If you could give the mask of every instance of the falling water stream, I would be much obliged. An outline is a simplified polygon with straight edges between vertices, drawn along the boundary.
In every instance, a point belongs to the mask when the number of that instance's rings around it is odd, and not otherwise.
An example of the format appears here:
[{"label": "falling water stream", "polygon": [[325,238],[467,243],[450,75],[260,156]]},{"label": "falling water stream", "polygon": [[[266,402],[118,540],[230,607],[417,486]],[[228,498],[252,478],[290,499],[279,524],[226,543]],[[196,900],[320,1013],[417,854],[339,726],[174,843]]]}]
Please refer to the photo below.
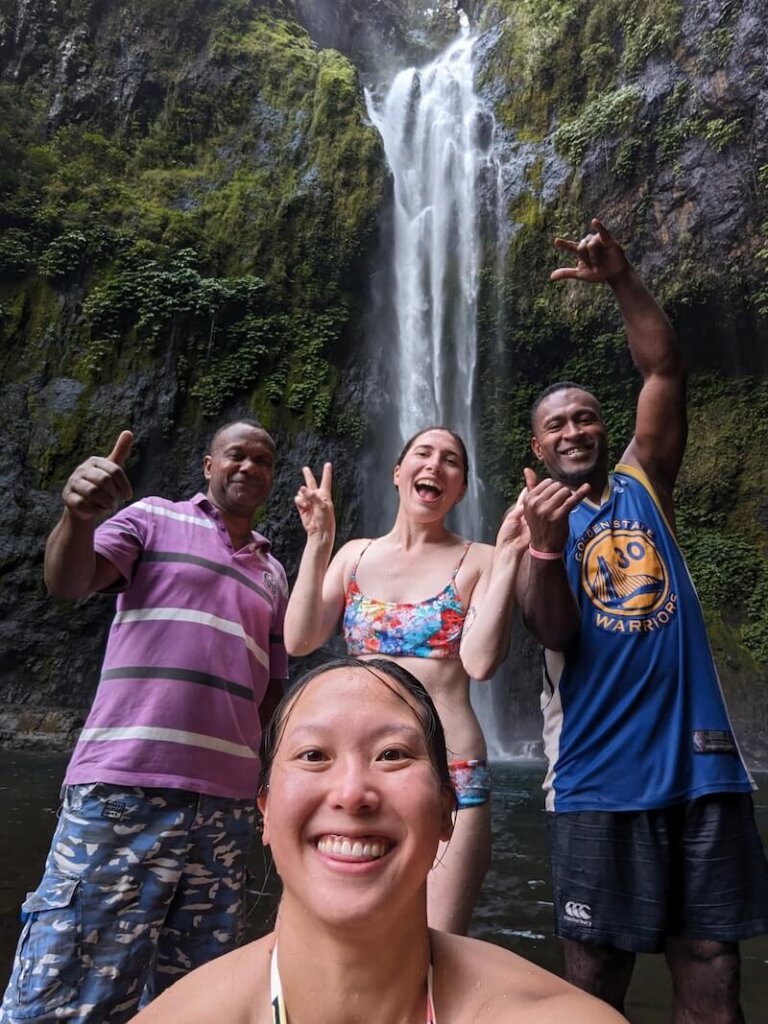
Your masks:
[{"label": "falling water stream", "polygon": [[[394,326],[386,375],[401,442],[426,425],[440,422],[459,432],[465,441],[472,468],[467,495],[454,514],[454,524],[459,533],[474,539],[493,540],[484,515],[487,505],[478,467],[477,383],[478,357],[477,307],[484,246],[481,225],[489,204],[481,195],[481,183],[499,179],[500,169],[493,145],[493,119],[474,93],[473,38],[467,29],[428,66],[400,71],[382,99],[367,91],[368,113],[380,133],[393,178],[393,221],[390,254],[391,310]],[[494,725],[489,685],[473,685],[472,698],[483,724],[492,757],[510,756]],[[498,220],[498,210],[491,205],[490,216]],[[500,196],[498,185],[491,194]]]},{"label": "falling water stream", "polygon": [[[475,406],[477,363],[477,302],[481,252],[477,188],[480,171],[494,162],[492,146],[479,144],[479,104],[473,88],[472,37],[466,32],[432,63],[421,69],[408,68],[397,75],[380,106],[367,94],[369,114],[381,135],[394,182],[393,303],[396,327],[394,347],[395,399],[399,432],[403,441],[428,423],[445,423],[458,431],[465,440],[472,465],[477,465],[477,432]],[[482,484],[475,472],[471,478],[467,498],[458,511],[458,528],[472,537],[481,529]]]}]

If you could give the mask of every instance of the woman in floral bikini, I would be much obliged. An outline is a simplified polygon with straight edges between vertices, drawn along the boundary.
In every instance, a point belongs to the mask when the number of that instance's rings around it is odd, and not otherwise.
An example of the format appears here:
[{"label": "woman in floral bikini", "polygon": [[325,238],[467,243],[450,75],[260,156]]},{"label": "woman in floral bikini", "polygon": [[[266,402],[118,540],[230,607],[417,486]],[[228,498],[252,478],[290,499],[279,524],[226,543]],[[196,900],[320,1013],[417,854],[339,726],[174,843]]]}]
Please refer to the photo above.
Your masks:
[{"label": "woman in floral bikini", "polygon": [[446,529],[445,518],[466,492],[469,468],[465,446],[458,435],[443,427],[429,427],[409,440],[395,465],[393,479],[400,496],[394,527],[382,538],[350,541],[331,559],[335,535],[335,518],[331,495],[331,465],[326,463],[319,486],[309,468],[304,468],[305,483],[295,498],[308,538],[285,619],[285,642],[290,654],[306,656],[324,643],[340,622],[349,653],[361,657],[388,657],[402,664],[422,681],[437,707],[446,735],[459,811],[451,842],[441,848],[427,888],[430,926],[459,934],[466,933],[490,857],[490,782],[483,733],[469,701],[469,679],[488,680],[508,652],[515,575],[529,538],[519,508],[510,510],[501,525],[495,547],[466,540]]}]

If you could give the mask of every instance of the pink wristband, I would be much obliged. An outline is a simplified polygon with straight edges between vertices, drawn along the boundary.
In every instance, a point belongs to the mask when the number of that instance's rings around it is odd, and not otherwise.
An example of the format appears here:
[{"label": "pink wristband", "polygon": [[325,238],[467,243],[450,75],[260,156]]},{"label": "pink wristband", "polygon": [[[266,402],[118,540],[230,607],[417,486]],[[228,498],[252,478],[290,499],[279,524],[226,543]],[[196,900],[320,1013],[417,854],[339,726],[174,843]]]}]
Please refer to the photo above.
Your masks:
[{"label": "pink wristband", "polygon": [[529,544],[529,554],[533,557],[537,559],[551,561],[563,559],[563,552],[540,551]]}]

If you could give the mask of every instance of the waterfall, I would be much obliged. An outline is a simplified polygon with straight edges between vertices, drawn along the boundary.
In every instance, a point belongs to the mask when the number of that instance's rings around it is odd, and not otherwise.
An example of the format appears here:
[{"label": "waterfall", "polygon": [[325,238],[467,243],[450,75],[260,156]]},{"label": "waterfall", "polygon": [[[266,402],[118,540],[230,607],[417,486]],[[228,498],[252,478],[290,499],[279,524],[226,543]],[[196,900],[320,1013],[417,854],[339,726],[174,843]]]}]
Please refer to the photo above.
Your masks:
[{"label": "waterfall", "polygon": [[[481,255],[477,187],[480,172],[494,162],[487,132],[478,131],[483,119],[473,87],[472,38],[465,32],[437,59],[423,69],[408,68],[397,75],[380,106],[367,91],[368,111],[382,138],[394,183],[392,266],[392,302],[395,325],[390,372],[399,433],[402,441],[428,423],[445,423],[463,435],[472,465],[477,466],[477,429],[474,404],[477,380],[477,300]],[[457,528],[471,536],[480,533],[483,490],[477,473],[472,473],[466,500],[458,507]]]},{"label": "waterfall", "polygon": [[[456,530],[469,538],[494,542],[495,522],[487,522],[487,502],[478,469],[477,379],[478,369],[478,298],[485,243],[492,240],[498,267],[498,239],[502,237],[500,210],[500,166],[494,151],[494,121],[474,92],[473,38],[467,30],[427,67],[400,71],[384,95],[366,90],[368,114],[381,135],[393,180],[393,212],[382,272],[385,296],[379,298],[377,315],[372,318],[372,369],[375,385],[373,419],[396,424],[400,443],[426,425],[440,422],[459,432],[465,440],[472,469],[467,495],[452,515]],[[503,741],[495,727],[490,684],[472,684],[472,700],[482,721],[491,756],[508,757],[523,751]],[[390,490],[369,495],[369,526],[381,526],[393,503]],[[368,480],[379,476],[372,465]]]}]

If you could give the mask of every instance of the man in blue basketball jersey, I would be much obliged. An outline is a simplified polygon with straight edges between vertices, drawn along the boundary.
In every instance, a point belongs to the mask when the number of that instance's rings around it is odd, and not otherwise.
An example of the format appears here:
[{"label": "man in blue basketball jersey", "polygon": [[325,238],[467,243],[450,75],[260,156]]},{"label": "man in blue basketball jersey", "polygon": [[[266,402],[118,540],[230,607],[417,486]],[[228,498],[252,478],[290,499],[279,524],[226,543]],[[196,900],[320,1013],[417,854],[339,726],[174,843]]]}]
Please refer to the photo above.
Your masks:
[{"label": "man in blue basketball jersey", "polygon": [[768,931],[768,867],[753,819],[752,786],[733,735],[706,635],[701,608],[674,534],[673,488],[686,446],[685,372],[671,324],[604,225],[594,219],[593,232],[579,242],[555,239],[556,246],[576,258],[576,266],[557,269],[551,278],[609,285],[618,301],[632,356],[643,380],[637,406],[635,432],[618,465],[609,474],[605,425],[598,399],[577,384],[563,381],[544,390],[532,409],[532,449],[549,476],[541,481],[528,469],[523,502],[532,541],[518,577],[518,597],[527,626],[545,648],[544,743],[549,766],[544,785],[550,831],[556,931],[564,939],[567,980],[622,1009],[637,952],[664,952],[673,978],[675,1024],[736,1024],[744,1019],[739,1006],[739,940]]}]

